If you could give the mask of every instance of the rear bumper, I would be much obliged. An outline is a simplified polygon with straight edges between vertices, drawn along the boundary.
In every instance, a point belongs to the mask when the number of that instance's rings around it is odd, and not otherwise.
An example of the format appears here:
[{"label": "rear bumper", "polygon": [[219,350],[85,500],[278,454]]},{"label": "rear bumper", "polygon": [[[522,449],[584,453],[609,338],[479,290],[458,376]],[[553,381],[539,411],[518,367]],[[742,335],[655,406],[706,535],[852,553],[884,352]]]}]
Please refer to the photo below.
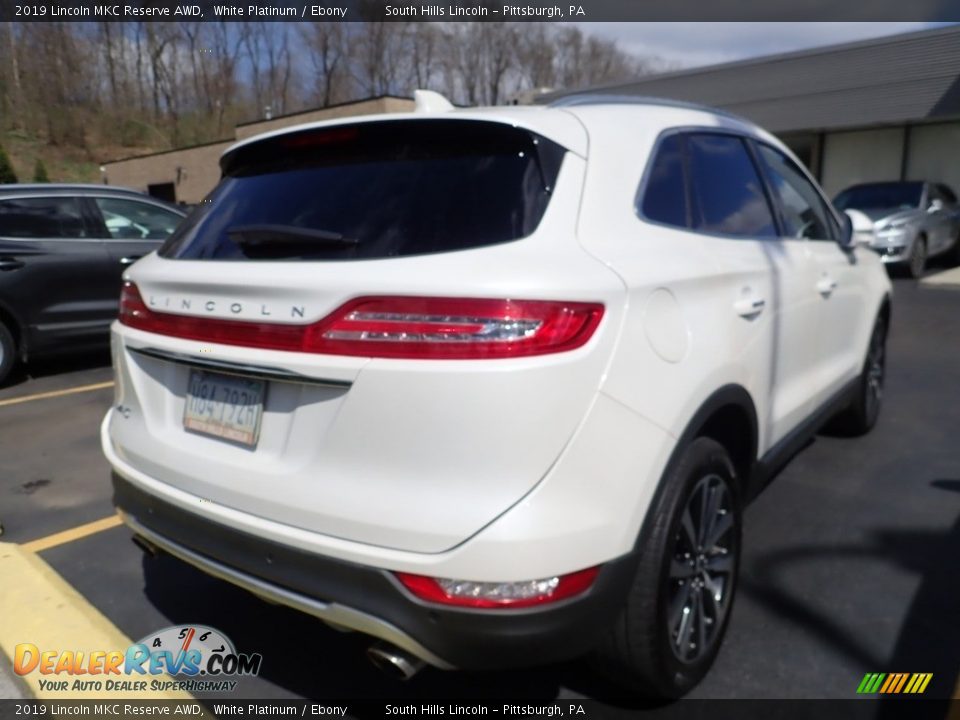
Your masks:
[{"label": "rear bumper", "polygon": [[625,599],[637,564],[631,553],[603,565],[593,586],[585,594],[541,608],[506,610],[452,609],[420,601],[405,590],[390,572],[319,555],[245,533],[170,504],[146,492],[113,473],[114,502],[125,522],[136,532],[164,550],[206,572],[270,600],[298,609],[335,625],[355,630],[395,644],[438,668],[485,669],[542,664],[570,659],[589,651],[616,616]]}]

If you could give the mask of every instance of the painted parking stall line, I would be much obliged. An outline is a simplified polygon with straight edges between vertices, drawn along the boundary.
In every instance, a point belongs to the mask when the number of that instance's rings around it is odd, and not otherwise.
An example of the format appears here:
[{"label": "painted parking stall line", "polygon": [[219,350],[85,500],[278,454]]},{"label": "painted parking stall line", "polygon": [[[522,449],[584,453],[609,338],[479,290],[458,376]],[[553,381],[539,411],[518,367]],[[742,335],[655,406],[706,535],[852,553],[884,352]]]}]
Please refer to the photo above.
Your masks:
[{"label": "painted parking stall line", "polygon": [[[52,649],[72,651],[89,659],[95,654],[123,650],[131,646],[132,641],[36,554],[18,545],[0,542],[0,585],[4,590],[0,595],[0,648],[8,663],[14,664],[17,657],[17,646],[29,644],[41,652]],[[79,675],[47,673],[33,671],[20,676],[36,699],[104,699],[104,691],[87,684],[83,686],[91,689],[71,689],[76,679],[89,683],[92,679],[90,674]],[[193,700],[192,695],[182,690],[152,690],[148,683],[146,689],[136,693],[137,700]],[[60,689],[63,685],[57,681],[66,681],[67,690]],[[155,676],[162,681],[171,680],[166,676]]]},{"label": "painted parking stall line", "polygon": [[89,536],[121,525],[122,521],[118,515],[108,516],[108,517],[34,540],[21,545],[22,549],[34,553],[43,551],[66,543],[75,541]]},{"label": "painted parking stall line", "polygon": [[113,381],[92,384],[59,390],[0,400],[0,407],[15,405],[45,399],[54,398],[109,388],[114,385]]}]

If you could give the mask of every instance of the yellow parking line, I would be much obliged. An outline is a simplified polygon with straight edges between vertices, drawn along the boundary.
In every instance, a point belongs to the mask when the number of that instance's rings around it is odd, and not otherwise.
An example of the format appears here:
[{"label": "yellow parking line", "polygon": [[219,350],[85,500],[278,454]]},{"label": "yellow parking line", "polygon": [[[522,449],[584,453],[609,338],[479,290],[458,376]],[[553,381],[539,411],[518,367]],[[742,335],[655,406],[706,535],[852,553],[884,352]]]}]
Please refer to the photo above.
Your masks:
[{"label": "yellow parking line", "polygon": [[99,532],[119,526],[122,522],[119,516],[115,515],[105,518],[37,539],[21,545],[24,550],[31,552],[39,552],[60,545],[80,539]]},{"label": "yellow parking line", "polygon": [[87,392],[111,387],[115,384],[110,380],[109,382],[105,382],[76,387],[24,396],[0,400],[0,407],[18,404],[43,399],[58,397],[73,394]]},{"label": "yellow parking line", "polygon": [[[0,650],[11,664],[18,644],[31,643],[41,650],[51,650],[83,652],[85,657],[96,651],[124,651],[132,644],[131,640],[61,577],[37,555],[13,544],[0,543],[0,623]],[[22,677],[34,697],[41,699],[76,699],[117,697],[116,693],[86,689],[60,691],[41,687],[40,680],[66,680],[69,689],[75,680],[112,679],[102,676],[55,674],[44,675],[35,670]],[[135,694],[136,699],[155,700],[159,699],[191,700],[192,696],[186,692],[153,690],[148,683],[147,689]],[[170,680],[168,676],[155,676],[162,681]],[[126,679],[117,675],[115,679]]]}]

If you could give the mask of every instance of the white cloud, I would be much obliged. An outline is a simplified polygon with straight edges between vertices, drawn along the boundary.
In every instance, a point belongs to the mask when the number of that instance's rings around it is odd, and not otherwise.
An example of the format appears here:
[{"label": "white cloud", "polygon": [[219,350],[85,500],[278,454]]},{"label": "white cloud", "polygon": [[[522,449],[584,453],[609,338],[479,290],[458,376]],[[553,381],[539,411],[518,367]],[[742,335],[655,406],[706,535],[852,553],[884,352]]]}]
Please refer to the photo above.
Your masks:
[{"label": "white cloud", "polygon": [[720,23],[638,22],[634,23],[582,23],[581,27],[585,32],[617,41],[621,49],[640,56],[655,55],[679,67],[694,67],[792,51],[926,29],[938,25],[933,23],[907,22],[729,22]]}]

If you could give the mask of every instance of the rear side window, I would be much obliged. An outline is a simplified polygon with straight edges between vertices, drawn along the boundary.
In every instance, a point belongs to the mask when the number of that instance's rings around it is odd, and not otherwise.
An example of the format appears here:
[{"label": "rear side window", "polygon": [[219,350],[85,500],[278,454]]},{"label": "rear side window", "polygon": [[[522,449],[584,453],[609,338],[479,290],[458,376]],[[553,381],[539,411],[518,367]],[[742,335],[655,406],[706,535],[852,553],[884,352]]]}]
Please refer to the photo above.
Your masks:
[{"label": "rear side window", "polygon": [[87,231],[78,199],[73,197],[52,196],[41,198],[0,199],[0,236],[19,238],[53,239],[87,238]]},{"label": "rear side window", "polygon": [[207,202],[191,215],[159,253],[165,257],[192,259],[305,259],[340,260],[388,258],[463,250],[516,240],[534,232],[546,210],[565,150],[561,146],[531,132],[498,123],[457,120],[377,121],[305,131],[241,147],[223,159],[224,178]]},{"label": "rear side window", "polygon": [[648,177],[641,207],[642,214],[648,219],[652,221],[683,228],[688,227],[689,221],[684,177],[683,140],[680,135],[675,134],[667,137],[660,143]]},{"label": "rear side window", "polygon": [[765,195],[760,178],[744,143],[739,137],[717,134],[690,134],[687,139],[690,184],[694,207],[692,228],[699,231],[748,238],[775,237],[777,233],[772,213]]},{"label": "rear side window", "polygon": [[164,240],[170,237],[183,218],[178,214],[149,203],[132,200],[116,198],[96,197],[94,201],[100,211],[109,236],[114,239],[153,240]]}]

